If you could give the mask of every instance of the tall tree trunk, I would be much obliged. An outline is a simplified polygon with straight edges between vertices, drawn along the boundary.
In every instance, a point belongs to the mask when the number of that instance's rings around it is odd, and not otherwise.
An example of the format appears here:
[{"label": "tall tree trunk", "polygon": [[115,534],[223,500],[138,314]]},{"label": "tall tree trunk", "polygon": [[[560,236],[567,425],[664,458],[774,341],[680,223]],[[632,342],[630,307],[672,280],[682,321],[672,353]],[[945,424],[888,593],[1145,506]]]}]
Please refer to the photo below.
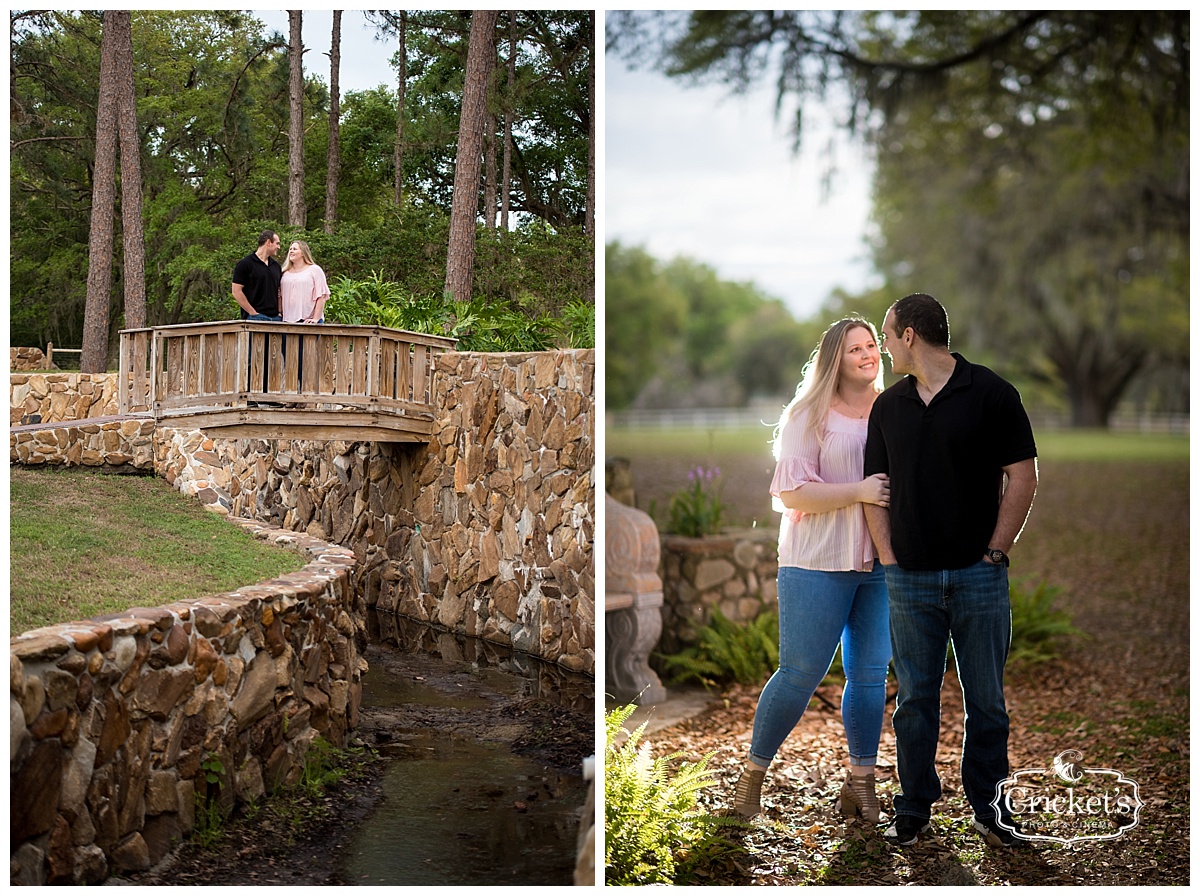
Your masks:
[{"label": "tall tree trunk", "polygon": [[342,14],[341,10],[334,10],[330,56],[330,99],[325,218],[324,230],[328,234],[333,234],[338,205],[338,188],[340,161],[340,94],[339,81],[340,59],[341,21]]},{"label": "tall tree trunk", "polygon": [[398,60],[399,70],[398,79],[397,127],[394,155],[394,201],[398,209],[401,205],[402,197],[403,173],[402,165],[403,159],[403,145],[407,70],[406,41],[407,11],[400,11],[397,30],[399,39]]},{"label": "tall tree trunk", "polygon": [[509,10],[509,45],[507,89],[505,99],[502,173],[501,177],[500,228],[502,232],[507,233],[509,226],[509,215],[511,204],[512,160],[512,127],[515,104],[515,75],[517,40],[517,11]]},{"label": "tall tree trunk", "polygon": [[304,200],[303,131],[303,106],[302,11],[288,11],[290,30],[288,53],[289,63],[289,99],[290,115],[289,138],[289,177],[288,224],[303,229],[306,224],[306,212]]},{"label": "tall tree trunk", "polygon": [[96,142],[93,182],[93,195],[89,239],[89,257],[81,361],[81,371],[87,373],[103,373],[107,369],[109,317],[111,294],[117,140],[117,111],[119,100],[117,81],[117,51],[114,18],[118,11],[103,12],[100,73],[97,106]]},{"label": "tall tree trunk", "polygon": [[116,11],[113,18],[116,47],[117,82],[119,89],[118,122],[120,153],[124,299],[125,305],[125,328],[141,328],[146,326],[145,250],[142,214],[142,175],[140,163],[140,142],[137,129],[132,37],[130,11]]},{"label": "tall tree trunk", "polygon": [[596,135],[595,130],[596,106],[595,81],[596,77],[595,52],[595,10],[588,12],[589,29],[588,64],[588,108],[589,109],[587,175],[585,226],[586,231],[592,238],[593,248],[595,244],[596,167],[595,154]]},{"label": "tall tree trunk", "polygon": [[445,289],[456,301],[469,302],[472,287],[477,213],[479,197],[482,139],[486,115],[486,98],[489,76],[495,58],[494,39],[498,10],[475,10],[472,14],[465,81],[460,121],[451,212]]},{"label": "tall tree trunk", "polygon": [[496,129],[496,119],[492,113],[488,112],[485,117],[484,141],[485,173],[484,197],[483,202],[485,223],[489,231],[495,232],[498,209],[498,194],[495,133]]}]

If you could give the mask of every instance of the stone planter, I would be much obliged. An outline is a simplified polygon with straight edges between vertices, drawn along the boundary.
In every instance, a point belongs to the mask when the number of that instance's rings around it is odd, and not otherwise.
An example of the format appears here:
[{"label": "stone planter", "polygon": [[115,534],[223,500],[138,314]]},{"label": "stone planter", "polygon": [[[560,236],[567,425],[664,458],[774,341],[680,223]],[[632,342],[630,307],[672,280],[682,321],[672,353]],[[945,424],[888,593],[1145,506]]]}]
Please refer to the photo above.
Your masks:
[{"label": "stone planter", "polygon": [[777,607],[777,532],[764,529],[750,529],[697,538],[672,535],[662,536],[660,573],[663,586],[663,629],[658,646],[658,653],[671,654],[697,642],[697,631],[710,622],[715,608],[731,621],[747,624],[763,611]]}]

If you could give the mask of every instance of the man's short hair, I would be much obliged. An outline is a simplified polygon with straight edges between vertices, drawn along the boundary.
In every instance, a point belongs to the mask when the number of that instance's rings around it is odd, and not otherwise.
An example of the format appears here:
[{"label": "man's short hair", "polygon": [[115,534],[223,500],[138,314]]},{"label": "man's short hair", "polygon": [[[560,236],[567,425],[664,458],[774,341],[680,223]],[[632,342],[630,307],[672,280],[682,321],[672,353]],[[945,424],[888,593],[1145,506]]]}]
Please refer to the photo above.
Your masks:
[{"label": "man's short hair", "polygon": [[892,307],[896,333],[901,334],[907,329],[911,327],[916,335],[928,344],[938,347],[949,347],[949,337],[948,316],[943,306],[930,295],[918,293],[909,295],[895,302]]},{"label": "man's short hair", "polygon": [[261,246],[273,240],[277,235],[275,231],[268,229],[261,232],[258,238],[258,246]]}]

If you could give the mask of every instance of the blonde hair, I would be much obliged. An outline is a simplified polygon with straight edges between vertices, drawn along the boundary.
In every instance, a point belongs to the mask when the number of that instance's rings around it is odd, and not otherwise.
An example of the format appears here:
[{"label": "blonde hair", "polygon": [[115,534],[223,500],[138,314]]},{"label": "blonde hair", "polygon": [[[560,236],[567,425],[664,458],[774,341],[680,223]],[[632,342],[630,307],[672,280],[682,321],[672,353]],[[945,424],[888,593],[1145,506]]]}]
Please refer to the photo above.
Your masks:
[{"label": "blonde hair", "polygon": [[[299,240],[294,240],[289,246],[293,243],[299,247],[301,252],[301,256],[308,265],[314,265],[315,263],[308,245],[305,241]],[[282,271],[287,272],[291,266],[292,261],[290,255],[285,259],[285,263],[282,267]]]},{"label": "blonde hair", "polygon": [[[802,370],[802,378],[791,401],[784,409],[774,431],[772,443],[773,455],[778,461],[782,431],[785,423],[801,412],[808,412],[807,427],[815,433],[819,445],[823,445],[826,432],[826,420],[838,386],[841,357],[847,334],[853,329],[861,327],[867,330],[878,345],[878,335],[872,323],[858,315],[851,315],[833,323],[826,329]],[[880,363],[874,385],[876,394],[883,389],[883,367]]]}]

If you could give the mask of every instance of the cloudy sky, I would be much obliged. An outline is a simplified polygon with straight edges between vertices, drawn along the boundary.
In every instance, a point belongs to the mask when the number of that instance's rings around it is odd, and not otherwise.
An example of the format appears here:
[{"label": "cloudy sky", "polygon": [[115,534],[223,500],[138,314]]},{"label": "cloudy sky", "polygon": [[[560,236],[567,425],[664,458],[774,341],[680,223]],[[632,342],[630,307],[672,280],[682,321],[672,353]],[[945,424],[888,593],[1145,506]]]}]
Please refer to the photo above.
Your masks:
[{"label": "cloudy sky", "polygon": [[[396,72],[390,65],[389,61],[398,48],[395,40],[382,41],[375,38],[376,28],[367,24],[363,11],[344,10],[342,17],[341,58],[339,84],[342,93],[371,89],[383,83],[395,90]],[[318,77],[329,85],[329,60],[327,55],[330,49],[332,26],[332,10],[304,10],[302,17],[302,38],[306,51],[304,61],[306,74]],[[279,31],[286,41],[289,33],[288,13],[283,10],[253,11],[253,15],[269,29]]]},{"label": "cloudy sky", "polygon": [[835,147],[838,166],[828,198],[822,199],[823,150],[833,132],[826,126],[815,132],[817,110],[806,110],[806,122],[814,123],[814,132],[805,136],[800,155],[794,155],[786,123],[775,119],[773,91],[769,88],[734,97],[722,88],[691,88],[651,72],[630,72],[621,61],[609,58],[605,76],[605,239],[643,247],[652,255],[665,261],[682,254],[711,266],[725,279],[753,282],[770,295],[783,299],[799,318],[811,314],[835,286],[854,291],[872,286],[863,240],[869,209],[869,169],[860,150],[844,143]]}]

